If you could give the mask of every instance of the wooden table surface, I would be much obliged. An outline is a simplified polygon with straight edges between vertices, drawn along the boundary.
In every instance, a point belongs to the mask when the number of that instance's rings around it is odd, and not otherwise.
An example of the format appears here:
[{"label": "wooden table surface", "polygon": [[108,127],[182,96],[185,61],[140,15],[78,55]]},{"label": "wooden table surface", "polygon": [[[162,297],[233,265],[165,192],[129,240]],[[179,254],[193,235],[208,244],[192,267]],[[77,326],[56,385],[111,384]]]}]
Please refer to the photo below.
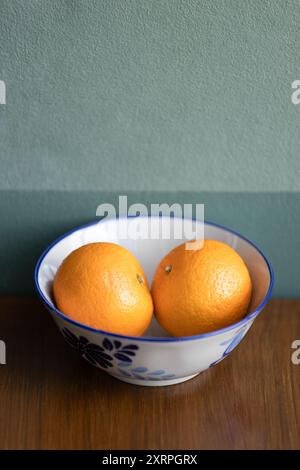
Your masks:
[{"label": "wooden table surface", "polygon": [[221,363],[190,381],[174,386],[149,388],[122,383],[91,366],[78,356],[64,341],[47,312],[37,299],[30,298],[1,298],[0,299],[0,339],[6,341],[7,353],[7,365],[0,365],[0,449],[215,449],[300,449],[300,365],[293,365],[291,361],[291,343],[296,339],[300,339],[300,301],[288,300],[273,300],[256,321],[246,337],[235,351]]}]

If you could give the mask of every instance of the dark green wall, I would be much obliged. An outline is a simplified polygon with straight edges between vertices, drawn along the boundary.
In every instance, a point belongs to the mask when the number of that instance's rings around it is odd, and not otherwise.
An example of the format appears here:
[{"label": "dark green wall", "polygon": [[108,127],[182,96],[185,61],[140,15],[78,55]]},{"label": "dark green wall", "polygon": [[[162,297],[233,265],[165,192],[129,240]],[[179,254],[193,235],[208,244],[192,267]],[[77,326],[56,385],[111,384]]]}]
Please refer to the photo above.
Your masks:
[{"label": "dark green wall", "polygon": [[[2,267],[2,275],[0,279],[0,291],[8,293],[28,293],[33,291],[33,271],[35,262],[43,249],[55,238],[73,227],[96,219],[95,215],[97,206],[105,201],[118,205],[118,193],[105,192],[5,191],[0,193],[1,235],[0,263]],[[206,219],[226,225],[242,233],[258,244],[270,259],[275,269],[275,295],[296,297],[300,295],[299,280],[300,252],[298,231],[294,229],[298,224],[300,201],[300,195],[295,193],[231,193],[227,192],[207,193],[149,193],[128,193],[128,203],[141,202],[145,204],[160,202],[205,203]]]}]

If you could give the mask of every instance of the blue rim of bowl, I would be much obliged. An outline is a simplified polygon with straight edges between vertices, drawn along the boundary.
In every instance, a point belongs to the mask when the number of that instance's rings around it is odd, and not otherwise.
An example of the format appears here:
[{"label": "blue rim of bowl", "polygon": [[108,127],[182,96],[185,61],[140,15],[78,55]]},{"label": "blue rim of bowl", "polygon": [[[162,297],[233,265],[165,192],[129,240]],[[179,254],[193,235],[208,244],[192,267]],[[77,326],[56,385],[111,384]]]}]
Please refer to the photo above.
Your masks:
[{"label": "blue rim of bowl", "polygon": [[[36,291],[44,304],[48,308],[59,317],[71,324],[75,326],[94,333],[102,334],[116,338],[126,339],[131,341],[154,342],[176,342],[189,341],[203,339],[224,333],[241,326],[253,319],[261,312],[269,300],[271,296],[274,284],[274,271],[270,262],[264,254],[261,249],[257,247],[254,243],[239,233],[222,225],[212,222],[204,221],[204,225],[209,225],[228,232],[238,237],[246,242],[254,248],[263,258],[268,268],[270,277],[270,284],[266,296],[259,306],[240,321],[221,329],[210,332],[197,335],[181,337],[148,337],[144,336],[140,337],[123,335],[109,332],[104,330],[93,328],[75,321],[64,314],[48,301],[39,285],[38,278],[39,269],[44,259],[50,250],[61,241],[76,232],[94,225],[101,224],[104,219],[91,222],[75,228],[67,232],[53,241],[42,253],[37,262],[34,272],[34,283]],[[125,218],[136,218],[136,216],[122,217]],[[192,220],[197,221],[194,217]],[[122,220],[121,216],[118,220]],[[149,218],[150,216],[143,216]],[[137,216],[141,218],[142,216]]]}]

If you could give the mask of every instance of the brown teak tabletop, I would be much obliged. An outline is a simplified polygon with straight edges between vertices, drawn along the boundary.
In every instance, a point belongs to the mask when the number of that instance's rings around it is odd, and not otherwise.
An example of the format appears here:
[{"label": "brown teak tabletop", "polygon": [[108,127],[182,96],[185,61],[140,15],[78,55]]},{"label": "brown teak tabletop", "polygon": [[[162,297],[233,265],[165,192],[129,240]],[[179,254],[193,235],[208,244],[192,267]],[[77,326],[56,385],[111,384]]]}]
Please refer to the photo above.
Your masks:
[{"label": "brown teak tabletop", "polygon": [[0,298],[0,339],[5,341],[7,349],[7,364],[0,367],[0,449],[224,449],[300,449],[300,365],[293,365],[291,358],[293,341],[300,338],[300,301],[286,300],[273,300],[255,322],[247,336],[233,353],[221,363],[192,380],[182,384],[166,387],[141,387],[123,383],[98,370],[81,359],[64,341],[50,317],[38,300],[30,298]]}]

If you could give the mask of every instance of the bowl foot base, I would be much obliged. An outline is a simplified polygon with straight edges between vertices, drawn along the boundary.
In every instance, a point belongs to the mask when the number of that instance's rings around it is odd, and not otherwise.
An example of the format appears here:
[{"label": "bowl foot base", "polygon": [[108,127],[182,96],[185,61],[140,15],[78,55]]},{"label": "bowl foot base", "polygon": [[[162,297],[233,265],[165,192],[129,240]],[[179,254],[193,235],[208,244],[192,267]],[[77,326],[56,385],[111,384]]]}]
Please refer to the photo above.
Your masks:
[{"label": "bowl foot base", "polygon": [[130,384],[142,386],[155,386],[153,387],[162,386],[168,386],[178,384],[189,380],[199,375],[198,373],[193,375],[174,379],[164,380],[142,380],[124,377],[117,376],[110,374],[113,377],[119,380]]}]

